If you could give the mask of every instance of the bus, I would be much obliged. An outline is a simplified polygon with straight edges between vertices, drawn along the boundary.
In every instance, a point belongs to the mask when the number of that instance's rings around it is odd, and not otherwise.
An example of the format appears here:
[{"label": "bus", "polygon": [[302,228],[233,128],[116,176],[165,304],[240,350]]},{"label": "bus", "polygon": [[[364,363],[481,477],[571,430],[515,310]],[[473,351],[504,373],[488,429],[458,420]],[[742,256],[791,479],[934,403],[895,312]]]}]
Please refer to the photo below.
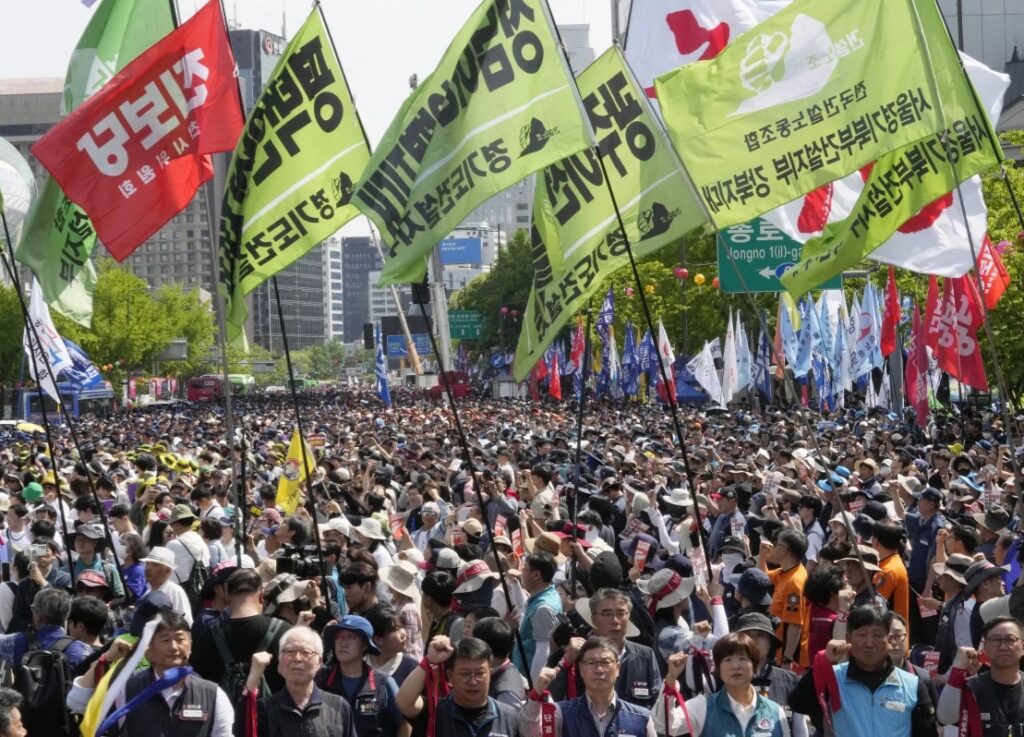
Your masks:
[{"label": "bus", "polygon": [[296,378],[287,384],[288,388],[296,391],[300,391],[317,388],[319,384],[318,380],[307,378]]},{"label": "bus", "polygon": [[[189,380],[186,390],[186,397],[188,401],[211,401],[223,397],[223,377],[219,375],[203,375]],[[253,376],[244,374],[229,374],[228,377],[230,381],[233,395],[248,395],[255,389],[255,380]]]},{"label": "bus", "polygon": [[[59,425],[63,420],[62,415],[53,399],[44,393],[42,403],[37,389],[11,388],[3,391],[2,419],[11,420],[23,420],[38,424],[43,423],[43,407],[50,423]],[[75,418],[90,414],[99,417],[106,417],[113,413],[114,405],[114,393],[110,382],[104,381],[96,386],[88,388],[69,382],[58,382],[57,387],[65,407],[70,415]]]}]

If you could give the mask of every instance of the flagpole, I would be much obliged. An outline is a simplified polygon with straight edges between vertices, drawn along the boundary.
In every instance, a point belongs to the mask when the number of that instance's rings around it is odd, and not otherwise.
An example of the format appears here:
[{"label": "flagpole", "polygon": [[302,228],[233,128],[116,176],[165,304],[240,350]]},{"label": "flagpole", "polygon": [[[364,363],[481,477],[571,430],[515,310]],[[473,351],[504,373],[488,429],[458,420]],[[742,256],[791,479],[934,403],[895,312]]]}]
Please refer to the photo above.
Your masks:
[{"label": "flagpole", "polygon": [[299,436],[300,453],[302,457],[306,489],[306,504],[311,520],[321,575],[321,582],[328,609],[330,612],[331,594],[332,590],[328,579],[326,562],[317,520],[316,502],[314,498],[312,476],[305,437],[302,424],[302,415],[297,392],[295,386],[295,375],[287,337],[286,328],[276,275],[271,277],[277,313],[279,321],[289,380],[289,388],[295,414],[296,430]]},{"label": "flagpole", "polygon": [[[466,435],[462,425],[453,393],[447,377],[443,377],[441,382],[451,410],[459,442],[468,471],[473,478],[483,523],[486,529],[489,540],[494,540],[495,535],[483,499],[483,488],[479,481]],[[500,557],[495,550],[494,560],[505,600],[508,614],[512,613],[514,609],[506,580],[505,569]],[[524,645],[518,628],[514,628],[514,634],[516,643],[520,656],[527,667],[524,673],[530,690],[534,688]],[[441,364],[441,359],[436,338],[432,329],[427,331],[435,359]],[[425,324],[429,324],[426,308],[422,301],[419,301],[419,308]]]},{"label": "flagpole", "polygon": [[[586,404],[587,388],[586,389],[587,375],[590,365],[592,314],[592,300],[588,298],[587,307],[587,316],[584,337],[584,345],[583,364],[579,369],[581,373],[581,389],[577,417],[577,431],[574,476],[574,493],[572,522],[573,528],[572,533],[575,538],[577,534],[578,515],[580,504],[580,488],[582,453],[582,435]],[[577,571],[577,562],[574,554],[570,574],[571,595],[575,598]]]},{"label": "flagpole", "polygon": [[[731,249],[725,244],[720,231],[701,197],[696,191],[686,166],[667,136],[662,117],[655,114],[655,119],[662,135],[662,140],[667,142],[667,149],[674,158],[694,200],[698,203],[707,219],[715,230],[716,246],[720,249],[724,249],[735,272],[740,281],[741,287],[751,308],[758,317],[760,329],[767,335],[767,324],[763,315],[759,312],[751,294],[747,288],[746,281],[737,264]],[[692,474],[685,448],[685,444],[680,434],[679,439],[688,481],[693,491],[693,505],[698,521],[697,525],[709,564],[711,559],[707,554],[707,537],[700,520]],[[801,407],[797,414],[808,433],[818,457],[823,457],[814,432]],[[607,178],[603,161],[598,153],[598,159],[614,205],[619,223],[625,237],[625,232],[615,198]],[[637,284],[641,283],[629,241],[625,238],[626,248]],[[793,397],[799,397],[792,379],[784,368],[783,379],[786,389],[793,393]],[[769,350],[779,366],[784,366],[773,342],[769,341]],[[856,534],[848,517],[843,517],[850,539],[856,539]],[[624,59],[624,65],[636,86],[642,88],[637,80],[630,64]],[[649,322],[649,316],[644,291],[640,288],[641,303]],[[673,400],[670,404],[678,433],[678,418]],[[836,490],[832,483],[830,475],[826,475],[826,482],[835,494]],[[854,554],[862,564],[864,562],[858,548],[854,546]],[[664,378],[665,373],[661,355],[659,350],[659,367]],[[869,592],[874,596],[874,588],[872,582],[868,581]],[[848,505],[840,502],[842,508],[848,511]],[[780,309],[785,308],[780,303]]]},{"label": "flagpole", "polygon": [[[390,288],[396,307],[400,324],[406,341],[406,348],[414,373],[418,376],[424,374],[415,344],[413,340],[406,316],[402,308],[397,287],[391,283]],[[367,219],[371,234],[371,239],[383,264],[384,258],[383,250],[380,243],[379,235],[369,217]]]},{"label": "flagpole", "polygon": [[[991,326],[988,307],[984,298],[985,293],[981,280],[978,253],[961,189],[960,179],[957,165],[952,156],[946,156],[954,180],[974,267],[974,278],[978,299],[978,306],[981,312],[993,368],[1000,395],[1000,404],[1006,427],[1008,444],[1013,445],[1014,428],[1020,438],[1020,430],[1008,408],[1009,397]],[[928,80],[931,92],[936,102],[941,124],[944,130],[943,141],[948,149],[948,124],[942,98],[939,93],[930,47],[915,0],[909,0],[914,19],[915,32],[925,52],[925,61],[929,73]],[[959,58],[960,68],[976,106],[976,111],[988,120],[988,113],[980,103],[973,85],[968,78],[962,62]],[[1002,148],[991,135],[986,135],[996,155],[1002,159]],[[1015,454],[1011,454],[1011,461],[1016,474],[1020,476],[1021,466]],[[992,130],[990,120],[985,132]]]}]

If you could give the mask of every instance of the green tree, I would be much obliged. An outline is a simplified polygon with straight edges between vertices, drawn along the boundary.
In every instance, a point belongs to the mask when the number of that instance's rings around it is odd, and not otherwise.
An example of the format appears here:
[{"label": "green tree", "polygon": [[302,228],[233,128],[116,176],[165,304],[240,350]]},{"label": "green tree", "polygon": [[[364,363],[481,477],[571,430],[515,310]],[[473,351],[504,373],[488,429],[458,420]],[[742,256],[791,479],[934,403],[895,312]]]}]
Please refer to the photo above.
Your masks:
[{"label": "green tree", "polygon": [[339,378],[346,356],[344,344],[336,338],[322,345],[314,346],[309,349],[309,374],[315,379],[335,379]]},{"label": "green tree", "polygon": [[214,342],[215,332],[215,321],[211,304],[203,302],[197,289],[187,291],[179,284],[161,286],[154,295],[157,306],[166,314],[168,321],[168,335],[173,339],[185,338],[187,345],[187,359],[179,362],[162,363],[160,367],[160,372],[181,376],[194,376],[201,373]]},{"label": "green tree", "polygon": [[0,287],[0,382],[6,385],[10,385],[20,380],[20,370],[22,358],[24,354],[22,345],[24,328],[24,322],[17,294],[13,287]]}]

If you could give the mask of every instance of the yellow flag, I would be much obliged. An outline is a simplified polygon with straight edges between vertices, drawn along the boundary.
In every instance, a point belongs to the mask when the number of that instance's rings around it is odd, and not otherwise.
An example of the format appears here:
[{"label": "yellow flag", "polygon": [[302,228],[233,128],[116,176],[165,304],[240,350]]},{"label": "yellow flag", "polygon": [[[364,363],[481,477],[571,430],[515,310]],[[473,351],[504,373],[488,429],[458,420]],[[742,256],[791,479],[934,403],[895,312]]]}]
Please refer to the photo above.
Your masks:
[{"label": "yellow flag", "polygon": [[[306,468],[313,469],[315,465],[315,460],[309,445],[302,440],[297,429],[290,443],[282,474],[279,481],[276,499],[276,504],[286,515],[293,515],[301,501],[301,487],[306,477]],[[306,458],[305,463],[300,448],[304,448]]]}]

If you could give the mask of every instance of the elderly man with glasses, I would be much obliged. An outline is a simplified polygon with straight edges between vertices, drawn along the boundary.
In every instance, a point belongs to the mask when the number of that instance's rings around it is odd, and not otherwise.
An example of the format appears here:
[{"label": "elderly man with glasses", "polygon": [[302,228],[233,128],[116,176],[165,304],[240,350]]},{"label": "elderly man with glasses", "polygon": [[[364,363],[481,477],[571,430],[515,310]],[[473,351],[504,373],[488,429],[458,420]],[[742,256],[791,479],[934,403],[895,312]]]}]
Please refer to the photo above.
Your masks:
[{"label": "elderly man with glasses", "polygon": [[1024,625],[1017,619],[1010,617],[997,617],[986,624],[982,632],[983,651],[989,662],[989,671],[979,674],[980,664],[979,652],[967,646],[959,648],[946,684],[939,698],[937,714],[940,723],[948,725],[962,725],[960,734],[1020,737],[1024,734],[1024,680],[1019,666],[1024,653]]},{"label": "elderly man with glasses", "polygon": [[[270,652],[258,652],[254,654],[244,694],[245,698],[244,706],[237,711],[241,724],[236,723],[236,733],[250,737],[356,737],[351,707],[341,696],[323,691],[315,685],[314,678],[323,663],[323,641],[316,632],[306,626],[294,626],[281,637],[279,646],[278,669],[285,682],[285,688],[263,699],[258,698],[262,676],[271,661]],[[246,726],[254,723],[256,727],[254,735]]]}]

